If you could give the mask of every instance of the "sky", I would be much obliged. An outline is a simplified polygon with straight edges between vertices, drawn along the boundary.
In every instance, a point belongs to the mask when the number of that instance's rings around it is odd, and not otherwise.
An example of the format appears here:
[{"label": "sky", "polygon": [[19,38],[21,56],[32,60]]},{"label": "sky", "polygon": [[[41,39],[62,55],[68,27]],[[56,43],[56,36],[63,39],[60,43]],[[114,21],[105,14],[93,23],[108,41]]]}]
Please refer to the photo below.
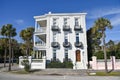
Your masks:
[{"label": "sky", "polygon": [[19,36],[20,31],[28,27],[33,26],[34,28],[35,22],[35,21],[33,17],[36,16],[43,15],[49,12],[56,13],[78,13],[83,12],[87,13],[86,18],[86,26],[87,30],[94,25],[94,21],[98,19],[99,17],[103,17],[108,19],[110,20],[113,27],[113,29],[111,30],[107,30],[106,33],[106,41],[112,40],[115,41],[120,40],[120,5],[120,0],[0,0],[0,28],[5,24],[12,24],[14,28],[15,27],[17,32],[17,36],[14,38],[18,40],[18,42],[22,42],[22,40]]}]

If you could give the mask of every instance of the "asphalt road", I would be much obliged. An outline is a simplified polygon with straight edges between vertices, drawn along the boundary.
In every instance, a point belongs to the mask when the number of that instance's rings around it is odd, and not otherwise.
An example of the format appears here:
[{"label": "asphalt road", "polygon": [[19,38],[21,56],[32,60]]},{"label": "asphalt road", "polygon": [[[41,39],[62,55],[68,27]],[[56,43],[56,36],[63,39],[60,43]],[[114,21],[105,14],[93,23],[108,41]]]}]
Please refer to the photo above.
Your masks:
[{"label": "asphalt road", "polygon": [[102,77],[98,76],[54,76],[50,75],[52,76],[48,75],[34,75],[30,74],[26,75],[20,74],[22,75],[18,74],[20,75],[16,74],[12,74],[3,72],[0,72],[0,80],[120,80],[120,79],[119,75],[118,77],[112,76],[108,76],[110,77],[106,76]]}]

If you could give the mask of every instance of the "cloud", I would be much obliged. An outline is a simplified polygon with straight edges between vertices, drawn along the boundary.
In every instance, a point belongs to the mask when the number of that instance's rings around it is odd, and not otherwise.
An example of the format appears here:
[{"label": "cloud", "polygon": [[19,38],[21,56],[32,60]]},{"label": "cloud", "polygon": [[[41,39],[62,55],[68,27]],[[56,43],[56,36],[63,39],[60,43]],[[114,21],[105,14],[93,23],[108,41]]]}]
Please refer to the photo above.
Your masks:
[{"label": "cloud", "polygon": [[112,34],[115,33],[113,34],[120,33],[120,31],[109,31],[105,33],[110,34]]},{"label": "cloud", "polygon": [[120,25],[120,14],[116,15],[110,19],[111,23],[113,26],[117,26]]},{"label": "cloud", "polygon": [[112,8],[108,7],[110,8],[103,8],[91,10],[88,15],[88,18],[93,19],[106,16],[116,14],[120,14],[120,7]]},{"label": "cloud", "polygon": [[100,17],[106,17],[110,20],[112,25],[115,26],[116,26],[120,25],[120,7],[116,7],[110,8],[112,7],[106,7],[108,8],[104,8],[94,9],[90,11],[88,11],[89,13],[87,18],[90,19],[96,19]]},{"label": "cloud", "polygon": [[24,20],[20,19],[14,21],[19,25],[24,24]]}]

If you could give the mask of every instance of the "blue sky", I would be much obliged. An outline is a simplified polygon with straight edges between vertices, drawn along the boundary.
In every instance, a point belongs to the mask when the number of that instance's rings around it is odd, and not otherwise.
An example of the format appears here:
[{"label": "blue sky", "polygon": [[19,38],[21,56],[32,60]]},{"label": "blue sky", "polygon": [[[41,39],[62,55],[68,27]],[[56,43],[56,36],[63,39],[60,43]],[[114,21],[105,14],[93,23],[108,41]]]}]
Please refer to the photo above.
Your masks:
[{"label": "blue sky", "polygon": [[93,25],[95,20],[100,17],[108,18],[111,22],[113,26],[113,29],[111,30],[107,30],[106,32],[107,36],[106,37],[106,41],[110,40],[120,40],[120,6],[120,0],[0,0],[0,29],[2,25],[10,23],[11,24],[13,24],[13,28],[14,26],[17,30],[18,34],[15,38],[20,42],[22,41],[19,36],[19,32],[23,29],[24,29],[30,26],[34,26],[34,20],[33,16],[42,15],[51,11],[53,13],[67,13],[85,12],[87,13],[86,20],[86,26],[88,30]]}]

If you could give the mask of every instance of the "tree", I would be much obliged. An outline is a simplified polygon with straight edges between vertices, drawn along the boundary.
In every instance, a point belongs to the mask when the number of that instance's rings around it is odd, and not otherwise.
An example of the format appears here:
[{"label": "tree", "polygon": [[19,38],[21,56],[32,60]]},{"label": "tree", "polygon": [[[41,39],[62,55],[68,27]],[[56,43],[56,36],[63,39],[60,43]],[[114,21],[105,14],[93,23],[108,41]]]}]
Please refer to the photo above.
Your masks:
[{"label": "tree", "polygon": [[28,27],[30,28],[25,29],[20,32],[20,37],[24,40],[25,44],[23,45],[26,49],[26,56],[29,56],[30,54],[30,49],[33,43],[31,42],[33,42],[33,38],[34,28],[32,27]]},{"label": "tree", "polygon": [[13,66],[14,54],[16,48],[17,50],[18,46],[19,48],[17,40],[13,39],[11,39],[11,45],[12,45],[11,49],[12,47],[11,51],[12,49],[11,54],[12,60],[12,64]]},{"label": "tree", "polygon": [[0,41],[0,45],[2,48],[3,50],[4,48],[4,67],[6,67],[6,59],[8,46],[8,38],[1,38]]},{"label": "tree", "polygon": [[92,31],[95,29],[93,28],[89,28],[91,29],[87,30],[87,38],[88,52],[88,60],[90,61],[93,54],[97,52],[99,49],[100,51],[100,45],[101,43],[100,38],[102,37],[101,33]]},{"label": "tree", "polygon": [[105,32],[107,28],[110,29],[112,29],[112,27],[111,23],[108,19],[104,18],[98,18],[95,22],[94,26],[94,30],[100,32],[102,35],[103,49],[104,54],[105,66],[105,72],[107,73],[108,72],[107,65],[107,57],[106,50],[106,46],[105,43],[106,45],[105,40],[105,36],[106,38]]},{"label": "tree", "polygon": [[7,25],[3,25],[1,30],[1,34],[6,36],[9,40],[9,69],[7,70],[11,71],[11,37],[13,37],[17,35],[16,30],[16,29],[12,27],[12,24],[5,24]]},{"label": "tree", "polygon": [[[116,48],[115,47],[114,41],[110,40],[109,41],[106,45],[108,49],[109,52],[115,52]],[[113,53],[111,53],[111,55],[116,55]]]}]

